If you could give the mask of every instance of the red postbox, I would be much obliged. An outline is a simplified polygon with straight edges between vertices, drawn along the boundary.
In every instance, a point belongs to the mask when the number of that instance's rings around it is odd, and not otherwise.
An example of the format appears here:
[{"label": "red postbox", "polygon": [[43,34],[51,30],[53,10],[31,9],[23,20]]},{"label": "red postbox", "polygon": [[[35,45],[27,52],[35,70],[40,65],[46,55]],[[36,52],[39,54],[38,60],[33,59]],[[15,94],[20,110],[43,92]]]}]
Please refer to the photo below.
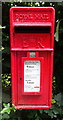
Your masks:
[{"label": "red postbox", "polygon": [[12,83],[12,104],[13,104],[19,109],[47,109],[51,107],[52,95],[52,80],[53,64],[53,60],[54,42],[54,26],[55,14],[55,10],[51,7],[29,7],[14,7],[10,9],[10,32],[11,56],[11,65]]}]

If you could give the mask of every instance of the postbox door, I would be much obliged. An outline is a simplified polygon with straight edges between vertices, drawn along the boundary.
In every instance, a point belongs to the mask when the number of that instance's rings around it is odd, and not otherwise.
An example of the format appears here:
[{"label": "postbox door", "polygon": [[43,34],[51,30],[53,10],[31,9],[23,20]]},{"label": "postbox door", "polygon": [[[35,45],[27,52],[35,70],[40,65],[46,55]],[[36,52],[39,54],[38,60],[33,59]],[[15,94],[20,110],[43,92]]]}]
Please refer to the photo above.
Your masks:
[{"label": "postbox door", "polygon": [[[41,56],[36,58],[22,57],[22,53],[18,53],[18,62],[17,60],[18,66],[17,74],[18,78],[17,79],[18,89],[17,94],[18,92],[17,100],[18,104],[22,105],[26,105],[26,104],[30,105],[30,104],[34,105],[34,104],[38,105],[36,104],[41,105],[41,104],[45,105],[49,104],[48,98],[49,98],[50,87],[51,83],[50,85],[49,80],[52,79],[50,75],[51,71],[52,68],[50,59],[52,58],[51,54],[48,54],[48,52],[45,52],[45,55],[44,52],[39,52],[39,56]],[[34,62],[36,61],[37,63],[37,60],[40,64],[39,68],[40,70],[40,76],[39,80],[40,86],[39,84],[40,90],[39,92],[36,88],[36,91],[32,91],[31,89],[27,89],[27,90],[23,88],[27,85],[30,85],[30,83],[28,84],[24,82],[26,82],[25,79],[26,81],[25,77],[26,71],[25,73],[26,67],[25,69],[26,65],[25,67],[25,62],[30,62],[30,61]],[[31,86],[32,87],[34,87],[34,84],[32,82]],[[30,81],[33,82],[33,79]],[[31,80],[31,75],[30,78]],[[30,70],[29,68],[28,70]],[[49,92],[47,92],[48,90]],[[31,96],[31,100],[30,98]],[[29,72],[30,74],[30,71]],[[33,84],[33,86],[32,85]]]}]

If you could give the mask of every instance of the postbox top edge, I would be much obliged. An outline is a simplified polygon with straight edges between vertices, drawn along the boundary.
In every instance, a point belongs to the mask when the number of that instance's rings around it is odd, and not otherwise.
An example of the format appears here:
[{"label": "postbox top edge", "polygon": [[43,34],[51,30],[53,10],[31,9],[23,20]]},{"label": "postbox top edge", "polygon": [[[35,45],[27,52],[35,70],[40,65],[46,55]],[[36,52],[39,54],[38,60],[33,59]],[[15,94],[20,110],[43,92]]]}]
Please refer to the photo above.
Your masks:
[{"label": "postbox top edge", "polygon": [[51,10],[55,12],[55,9],[53,7],[23,7],[17,6],[19,7],[11,7],[10,10],[11,11],[19,9],[24,9],[28,10],[26,9],[30,10],[28,9],[32,10],[36,9],[37,11],[37,8],[40,9],[47,10]]}]

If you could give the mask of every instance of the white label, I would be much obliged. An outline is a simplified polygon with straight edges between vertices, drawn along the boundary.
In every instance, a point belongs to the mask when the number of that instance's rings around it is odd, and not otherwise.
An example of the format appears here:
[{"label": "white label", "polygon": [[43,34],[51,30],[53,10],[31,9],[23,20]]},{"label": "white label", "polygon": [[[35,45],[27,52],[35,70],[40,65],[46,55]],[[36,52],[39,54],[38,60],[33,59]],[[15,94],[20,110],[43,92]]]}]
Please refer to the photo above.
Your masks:
[{"label": "white label", "polygon": [[34,61],[30,60],[29,61],[25,61],[24,64],[24,92],[40,92],[40,61],[36,61],[32,60]]}]

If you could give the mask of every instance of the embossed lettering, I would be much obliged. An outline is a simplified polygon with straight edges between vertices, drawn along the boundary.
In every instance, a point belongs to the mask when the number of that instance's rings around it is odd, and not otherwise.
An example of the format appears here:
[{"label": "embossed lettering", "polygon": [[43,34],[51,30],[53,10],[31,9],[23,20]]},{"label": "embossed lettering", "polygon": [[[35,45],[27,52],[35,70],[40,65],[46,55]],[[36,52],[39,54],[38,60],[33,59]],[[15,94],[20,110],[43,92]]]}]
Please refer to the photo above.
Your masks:
[{"label": "embossed lettering", "polygon": [[26,20],[48,20],[49,18],[48,14],[42,13],[44,14],[20,14],[16,13],[15,16],[15,21],[23,21],[24,22]]},{"label": "embossed lettering", "polygon": [[23,40],[23,48],[28,48],[29,46],[26,40]]},{"label": "embossed lettering", "polygon": [[44,47],[41,42],[37,42],[37,44],[36,48],[44,48]]},{"label": "embossed lettering", "polygon": [[41,20],[48,20],[49,16],[48,18],[48,14],[40,14],[42,15],[38,14],[35,14],[35,19],[38,20],[36,19]]},{"label": "embossed lettering", "polygon": [[23,46],[21,47],[26,48],[30,48],[28,47],[33,48],[44,48],[44,44],[43,46],[42,41],[41,39],[37,37],[33,37],[29,38],[28,42],[27,39],[29,37],[24,38],[23,36]]}]

